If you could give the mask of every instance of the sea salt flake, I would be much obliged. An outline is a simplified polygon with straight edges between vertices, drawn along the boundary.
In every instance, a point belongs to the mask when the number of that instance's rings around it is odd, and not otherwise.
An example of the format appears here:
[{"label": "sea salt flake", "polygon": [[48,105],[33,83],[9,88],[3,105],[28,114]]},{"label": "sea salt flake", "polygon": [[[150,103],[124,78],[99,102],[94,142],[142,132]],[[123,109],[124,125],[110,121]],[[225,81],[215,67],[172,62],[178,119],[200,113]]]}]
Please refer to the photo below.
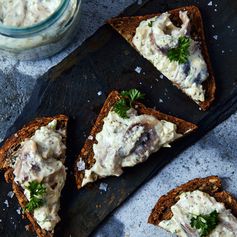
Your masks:
[{"label": "sea salt flake", "polygon": [[89,135],[88,138],[88,140],[93,140],[93,136],[91,135]]},{"label": "sea salt flake", "polygon": [[102,91],[98,91],[97,94],[99,96],[103,95],[102,94]]},{"label": "sea salt flake", "polygon": [[106,193],[108,186],[108,184],[104,183],[100,183],[99,190],[105,191]]},{"label": "sea salt flake", "polygon": [[85,163],[82,159],[81,157],[80,159],[77,163],[78,172],[79,171],[85,170]]},{"label": "sea salt flake", "polygon": [[165,77],[161,74],[160,77],[162,79]]},{"label": "sea salt flake", "polygon": [[13,198],[14,194],[15,193],[11,191],[9,192],[8,192],[7,196],[11,198]]},{"label": "sea salt flake", "polygon": [[9,206],[9,204],[8,200],[5,200],[4,203],[8,209]]},{"label": "sea salt flake", "polygon": [[215,12],[217,12],[217,9],[214,9]]},{"label": "sea salt flake", "polygon": [[137,0],[137,4],[140,5],[142,4],[142,0]]},{"label": "sea salt flake", "polygon": [[229,25],[226,27],[230,29],[232,27]]},{"label": "sea salt flake", "polygon": [[135,73],[136,71],[139,75],[141,73],[142,69],[142,68],[137,66],[135,69]]},{"label": "sea salt flake", "polygon": [[214,35],[213,37],[216,41],[218,39],[218,35]]},{"label": "sea salt flake", "polygon": [[212,6],[213,4],[211,0],[208,4],[208,6]]},{"label": "sea salt flake", "polygon": [[19,216],[21,213],[21,208],[18,208],[16,211]]},{"label": "sea salt flake", "polygon": [[226,51],[223,50],[220,52],[224,53]]},{"label": "sea salt flake", "polygon": [[160,97],[159,102],[159,103],[163,103],[163,101]]},{"label": "sea salt flake", "polygon": [[215,28],[215,25],[212,24],[211,26],[213,27],[211,28]]}]

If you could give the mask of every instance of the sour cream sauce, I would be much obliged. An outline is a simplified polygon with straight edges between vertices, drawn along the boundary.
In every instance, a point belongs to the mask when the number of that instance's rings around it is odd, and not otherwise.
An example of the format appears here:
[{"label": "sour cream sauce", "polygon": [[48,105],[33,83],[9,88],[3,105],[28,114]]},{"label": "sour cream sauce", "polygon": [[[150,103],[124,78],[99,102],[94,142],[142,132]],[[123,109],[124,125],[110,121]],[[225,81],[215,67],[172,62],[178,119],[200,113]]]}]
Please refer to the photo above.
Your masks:
[{"label": "sour cream sauce", "polygon": [[17,27],[23,27],[30,26],[34,24],[38,23],[44,20],[54,13],[57,9],[62,1],[63,0],[0,0],[0,22],[5,25]]},{"label": "sour cream sauce", "polygon": [[[183,91],[198,103],[205,100],[205,92],[201,83],[206,80],[208,76],[207,66],[203,58],[198,42],[192,39],[191,39],[189,34],[190,20],[186,11],[180,11],[179,16],[182,22],[182,27],[177,27],[171,22],[169,13],[164,13],[159,16],[141,22],[139,26],[137,27],[135,35],[132,42],[140,53],[147,59],[163,74],[174,83],[179,85]],[[190,38],[191,43],[189,50],[190,56],[189,54],[188,61],[184,64],[180,64],[175,61],[171,62],[167,56],[167,53],[169,49],[178,47],[178,40],[182,35]]]},{"label": "sour cream sauce", "polygon": [[207,237],[237,237],[237,221],[236,217],[232,215],[231,211],[226,209],[223,203],[217,202],[214,197],[212,197],[206,193],[197,190],[195,191],[182,193],[178,202],[170,208],[172,209],[173,217],[169,220],[165,220],[159,223],[159,226],[175,234],[180,237],[199,237],[199,234],[197,230],[192,228],[190,224],[193,215],[199,216],[200,214],[207,215],[216,210],[218,213],[219,224],[216,227]]},{"label": "sour cream sauce", "polygon": [[43,183],[46,188],[46,192],[43,206],[36,209],[33,212],[34,217],[41,228],[51,232],[60,220],[58,213],[60,207],[60,203],[59,201],[62,189],[66,179],[66,171],[62,161],[57,158],[65,154],[65,146],[62,141],[63,136],[65,136],[65,131],[57,131],[56,128],[57,121],[54,120],[46,126],[39,128],[31,138],[25,140],[22,144],[20,149],[16,155],[16,159],[13,165],[15,178],[14,181],[24,189],[24,193],[28,200],[30,200],[30,192],[26,188],[30,182],[35,181]]},{"label": "sour cream sauce", "polygon": [[82,183],[82,187],[88,183],[95,181],[99,175],[101,177],[112,176],[120,176],[123,172],[122,167],[131,167],[146,160],[150,155],[158,150],[162,147],[169,147],[169,143],[182,135],[176,133],[176,124],[163,120],[159,121],[154,116],[148,115],[138,115],[136,109],[129,109],[128,114],[129,118],[121,118],[118,114],[111,110],[108,115],[104,120],[103,130],[96,135],[97,143],[93,147],[95,163],[91,169],[85,171],[85,176]]}]

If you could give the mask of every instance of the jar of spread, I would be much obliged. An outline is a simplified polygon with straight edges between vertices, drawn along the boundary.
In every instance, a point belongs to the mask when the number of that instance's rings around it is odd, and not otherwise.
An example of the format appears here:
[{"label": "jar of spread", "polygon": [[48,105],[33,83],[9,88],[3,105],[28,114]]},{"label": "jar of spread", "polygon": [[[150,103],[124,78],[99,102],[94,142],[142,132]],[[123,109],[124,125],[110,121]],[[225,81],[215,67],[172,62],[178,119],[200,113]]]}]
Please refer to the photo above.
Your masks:
[{"label": "jar of spread", "polygon": [[30,60],[44,58],[52,55],[58,52],[67,45],[76,33],[76,27],[78,26],[80,5],[81,5],[81,0],[0,0],[0,54],[6,56],[12,56],[19,59]]}]

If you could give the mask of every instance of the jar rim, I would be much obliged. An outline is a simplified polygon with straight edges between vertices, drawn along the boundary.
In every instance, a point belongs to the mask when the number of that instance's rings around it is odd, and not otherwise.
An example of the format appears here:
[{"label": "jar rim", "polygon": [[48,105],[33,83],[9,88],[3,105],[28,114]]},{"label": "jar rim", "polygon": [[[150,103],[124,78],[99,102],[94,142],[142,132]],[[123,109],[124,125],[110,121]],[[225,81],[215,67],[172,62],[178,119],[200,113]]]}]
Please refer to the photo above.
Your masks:
[{"label": "jar rim", "polygon": [[56,22],[61,16],[67,8],[69,4],[70,0],[62,0],[60,4],[56,10],[52,14],[42,21],[39,22],[35,24],[29,26],[19,27],[11,26],[0,23],[0,34],[5,35],[3,36],[8,36],[13,37],[11,36],[22,38],[20,37],[25,37],[26,35],[33,34],[37,33],[47,28]]}]

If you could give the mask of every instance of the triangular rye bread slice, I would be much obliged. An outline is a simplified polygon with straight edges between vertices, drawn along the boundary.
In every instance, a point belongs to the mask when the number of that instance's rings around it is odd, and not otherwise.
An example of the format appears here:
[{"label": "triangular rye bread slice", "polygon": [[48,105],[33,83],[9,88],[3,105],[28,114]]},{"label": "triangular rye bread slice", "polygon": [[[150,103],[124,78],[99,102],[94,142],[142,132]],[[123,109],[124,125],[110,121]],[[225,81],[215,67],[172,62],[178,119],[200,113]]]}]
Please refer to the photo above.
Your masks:
[{"label": "triangular rye bread slice", "polygon": [[[190,17],[191,27],[191,37],[199,41],[201,45],[201,51],[208,68],[209,76],[202,84],[205,91],[205,101],[199,103],[200,109],[204,110],[208,109],[215,97],[215,92],[216,88],[214,76],[208,51],[205,39],[202,17],[199,9],[195,6],[187,6],[168,11],[171,15],[170,17],[173,23],[180,26],[179,11],[188,11],[188,16]],[[130,43],[132,47],[137,48],[133,45],[132,40],[136,32],[136,29],[142,21],[157,16],[161,15],[161,13],[152,14],[143,16],[119,17],[113,18],[107,22]],[[180,89],[179,85],[175,84],[179,89]]]},{"label": "triangular rye bread slice", "polygon": [[[44,117],[38,118],[31,122],[27,124],[21,129],[6,140],[4,144],[0,149],[0,169],[5,171],[4,175],[7,182],[12,183],[12,187],[15,194],[21,207],[24,208],[28,202],[24,194],[23,189],[14,182],[14,178],[13,169],[9,165],[14,153],[20,148],[21,144],[25,139],[33,136],[36,130],[43,126],[45,126],[55,119],[57,120],[57,129],[63,129],[67,130],[67,126],[68,120],[67,116],[63,115],[59,115],[52,117]],[[26,211],[25,214],[31,223],[31,228],[33,228],[39,237],[52,237],[53,233],[42,229],[37,223],[32,213]],[[59,158],[64,164],[65,158],[65,153]],[[66,135],[63,139],[63,142],[66,146]]]},{"label": "triangular rye bread slice", "polygon": [[[112,91],[107,98],[93,127],[88,138],[87,139],[76,161],[75,166],[75,174],[76,182],[78,189],[81,188],[82,183],[84,176],[84,170],[78,171],[78,163],[81,159],[85,164],[85,169],[89,169],[93,166],[95,162],[93,149],[93,145],[97,142],[95,138],[97,133],[101,131],[103,127],[103,120],[108,114],[111,109],[117,101],[121,98],[119,92],[115,91]],[[139,114],[143,114],[152,115],[159,120],[165,120],[177,124],[177,133],[183,134],[187,134],[197,129],[196,125],[178,118],[165,114],[153,109],[145,107],[142,103],[136,103],[135,107]]]},{"label": "triangular rye bread slice", "polygon": [[147,222],[154,225],[159,225],[160,222],[164,220],[168,220],[172,218],[173,214],[172,213],[171,208],[179,199],[180,194],[184,192],[191,192],[197,190],[208,193],[209,195],[213,197],[219,202],[224,203],[226,208],[232,210],[232,214],[237,217],[237,201],[227,192],[222,190],[222,186],[220,178],[216,176],[211,176],[204,178],[197,178],[190,181],[170,191],[165,195],[161,196],[151,213]]}]

